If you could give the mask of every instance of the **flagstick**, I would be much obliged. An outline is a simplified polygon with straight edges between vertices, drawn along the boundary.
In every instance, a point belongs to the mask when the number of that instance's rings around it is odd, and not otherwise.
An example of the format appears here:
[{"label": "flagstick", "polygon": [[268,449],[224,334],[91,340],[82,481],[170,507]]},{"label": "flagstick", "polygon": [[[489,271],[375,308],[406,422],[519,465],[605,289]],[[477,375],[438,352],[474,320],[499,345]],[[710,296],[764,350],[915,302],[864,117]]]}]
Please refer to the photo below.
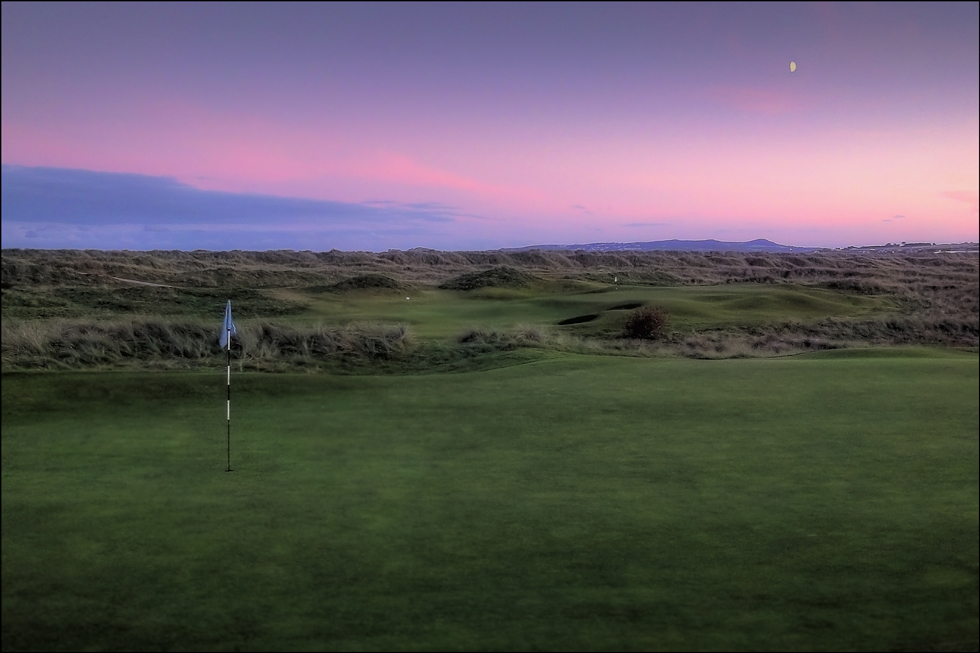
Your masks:
[{"label": "flagstick", "polygon": [[232,470],[230,464],[230,398],[231,394],[230,387],[230,355],[231,333],[230,326],[226,326],[227,352],[227,465],[226,472],[231,472]]}]

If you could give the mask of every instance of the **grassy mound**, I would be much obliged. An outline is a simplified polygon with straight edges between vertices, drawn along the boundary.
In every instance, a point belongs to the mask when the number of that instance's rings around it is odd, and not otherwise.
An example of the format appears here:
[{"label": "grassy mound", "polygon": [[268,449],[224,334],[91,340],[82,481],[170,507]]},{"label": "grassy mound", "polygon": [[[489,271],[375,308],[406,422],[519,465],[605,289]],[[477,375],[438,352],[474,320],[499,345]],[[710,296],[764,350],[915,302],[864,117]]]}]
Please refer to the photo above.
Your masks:
[{"label": "grassy mound", "polygon": [[469,291],[487,287],[502,288],[524,288],[540,281],[537,277],[509,266],[498,266],[485,271],[464,274],[438,286],[443,289]]},{"label": "grassy mound", "polygon": [[355,276],[337,283],[329,287],[332,292],[373,291],[400,291],[410,289],[410,287],[387,275],[372,273]]}]

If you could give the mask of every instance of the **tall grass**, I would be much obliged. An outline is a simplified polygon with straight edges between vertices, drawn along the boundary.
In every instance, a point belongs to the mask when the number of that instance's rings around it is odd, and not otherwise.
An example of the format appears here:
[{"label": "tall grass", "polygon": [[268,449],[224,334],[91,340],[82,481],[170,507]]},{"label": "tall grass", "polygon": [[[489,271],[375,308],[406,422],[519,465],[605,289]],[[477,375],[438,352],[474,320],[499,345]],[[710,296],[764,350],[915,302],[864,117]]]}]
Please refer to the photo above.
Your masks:
[{"label": "tall grass", "polygon": [[[810,351],[877,345],[927,344],[975,348],[980,331],[978,320],[890,316],[853,319],[830,318],[811,323],[796,322],[667,334],[655,341],[637,337],[600,339],[583,337],[557,329],[527,323],[507,330],[472,325],[447,343],[413,338],[408,326],[367,323],[338,326],[319,324],[306,326],[263,321],[241,323],[233,343],[233,363],[241,370],[272,371],[327,368],[356,372],[418,372],[460,368],[461,363],[485,356],[522,349],[533,349],[575,353],[704,358],[741,358],[779,356]],[[2,324],[2,363],[4,370],[25,369],[133,368],[184,369],[222,366],[225,359],[213,322],[157,318],[103,321],[3,319]]]},{"label": "tall grass", "polygon": [[[975,254],[875,254],[842,252],[773,254],[650,252],[443,252],[420,250],[376,254],[361,252],[129,252],[21,250],[2,250],[2,368],[161,367],[200,367],[220,364],[221,354],[209,315],[229,297],[241,307],[237,317],[244,319],[236,345],[236,360],[243,369],[289,369],[336,365],[349,369],[420,370],[485,354],[531,348],[581,352],[723,358],[781,355],[795,352],[862,345],[929,344],[976,347],[980,342],[980,261]],[[515,286],[524,291],[559,293],[580,285],[597,291],[611,285],[614,277],[621,287],[648,285],[795,284],[888,298],[895,310],[888,315],[795,322],[672,333],[656,343],[607,336],[587,339],[531,324],[503,330],[476,325],[447,343],[414,339],[404,325],[289,326],[266,319],[303,313],[312,288],[335,292],[438,287],[487,290],[486,286]]]},{"label": "tall grass", "polygon": [[3,249],[1,266],[3,290],[29,286],[37,289],[53,285],[99,285],[116,277],[180,287],[215,288],[239,287],[262,288],[340,283],[354,275],[382,274],[402,283],[443,284],[465,274],[490,273],[505,267],[524,280],[530,274],[558,277],[594,278],[608,283],[615,274],[622,283],[687,284],[713,284],[738,282],[828,284],[861,292],[904,292],[937,299],[950,296],[967,310],[977,311],[978,257],[973,254],[910,254],[906,255],[829,252],[800,254],[693,253],[689,252],[579,252],[547,251],[509,252],[440,252],[429,250],[378,253],[354,252],[206,252],[152,252]]},{"label": "tall grass", "polygon": [[[159,319],[90,321],[54,320],[49,321],[4,319],[2,323],[2,361],[4,369],[47,369],[125,367],[189,368],[219,365],[225,354],[218,344],[218,334],[212,322]],[[241,368],[268,369],[270,365],[304,365],[318,361],[345,359],[378,360],[400,355],[410,347],[411,340],[407,327],[400,325],[355,324],[342,327],[311,326],[299,327],[261,321],[241,324],[233,341],[234,358]]]}]

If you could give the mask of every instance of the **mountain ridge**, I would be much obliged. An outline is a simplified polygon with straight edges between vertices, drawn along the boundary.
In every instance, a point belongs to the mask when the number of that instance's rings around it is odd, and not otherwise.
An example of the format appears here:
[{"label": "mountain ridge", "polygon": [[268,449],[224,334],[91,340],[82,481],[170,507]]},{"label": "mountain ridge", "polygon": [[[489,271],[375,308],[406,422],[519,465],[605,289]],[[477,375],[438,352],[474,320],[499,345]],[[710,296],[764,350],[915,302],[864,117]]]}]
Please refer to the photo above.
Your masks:
[{"label": "mountain ridge", "polygon": [[826,249],[817,247],[802,247],[780,244],[764,239],[757,239],[743,242],[719,241],[715,239],[697,240],[688,240],[673,239],[667,240],[620,243],[616,242],[563,245],[537,245],[514,248],[504,248],[499,251],[562,250],[578,250],[599,252],[618,251],[679,251],[702,252],[714,251],[725,252],[811,252]]}]

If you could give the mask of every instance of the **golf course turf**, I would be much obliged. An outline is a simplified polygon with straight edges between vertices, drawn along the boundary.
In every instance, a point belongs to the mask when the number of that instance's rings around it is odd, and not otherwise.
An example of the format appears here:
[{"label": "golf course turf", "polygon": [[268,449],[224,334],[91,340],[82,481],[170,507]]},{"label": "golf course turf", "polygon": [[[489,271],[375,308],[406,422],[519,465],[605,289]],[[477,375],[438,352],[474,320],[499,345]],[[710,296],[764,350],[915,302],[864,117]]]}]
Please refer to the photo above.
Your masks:
[{"label": "golf course turf", "polygon": [[232,470],[225,473],[225,372],[6,372],[3,379],[2,650],[976,650],[978,639],[978,354],[920,347],[823,352],[783,358],[717,361],[550,354],[530,363],[460,374],[337,376],[325,374],[233,374]]}]

